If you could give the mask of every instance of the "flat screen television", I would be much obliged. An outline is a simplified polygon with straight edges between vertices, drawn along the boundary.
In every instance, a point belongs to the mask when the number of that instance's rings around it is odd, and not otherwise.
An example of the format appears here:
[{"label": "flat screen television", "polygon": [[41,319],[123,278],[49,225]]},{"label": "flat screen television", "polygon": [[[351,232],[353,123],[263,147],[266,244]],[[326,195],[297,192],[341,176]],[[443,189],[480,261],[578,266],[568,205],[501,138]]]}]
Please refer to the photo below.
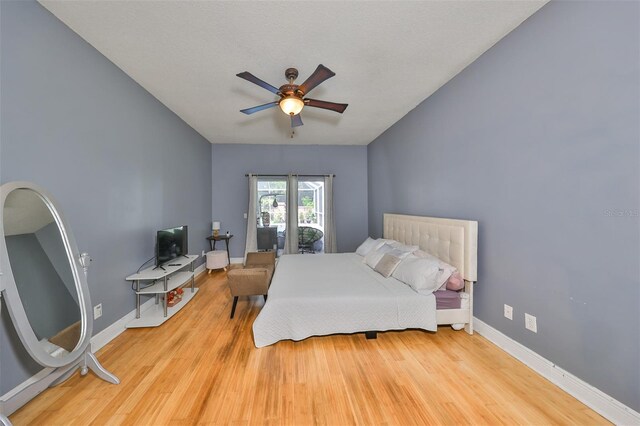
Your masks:
[{"label": "flat screen television", "polygon": [[156,266],[158,267],[174,259],[188,254],[188,235],[187,226],[175,227],[157,231],[156,250]]}]

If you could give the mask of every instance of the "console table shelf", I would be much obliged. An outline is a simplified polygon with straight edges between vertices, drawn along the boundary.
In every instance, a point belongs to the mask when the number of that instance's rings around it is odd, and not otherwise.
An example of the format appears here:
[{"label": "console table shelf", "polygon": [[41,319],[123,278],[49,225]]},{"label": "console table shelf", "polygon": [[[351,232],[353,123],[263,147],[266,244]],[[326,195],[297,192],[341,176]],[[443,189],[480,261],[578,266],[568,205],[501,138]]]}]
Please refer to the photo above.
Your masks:
[{"label": "console table shelf", "polygon": [[184,272],[177,272],[168,277],[167,282],[167,289],[164,288],[164,280],[158,280],[155,284],[142,288],[138,291],[135,292],[138,294],[147,294],[166,293],[170,291],[174,290],[180,287],[190,280],[194,276],[193,272],[186,271]]},{"label": "console table shelf", "polygon": [[[195,278],[193,264],[199,256],[195,255],[189,255],[171,260],[161,268],[149,268],[126,277],[126,281],[133,281],[135,286],[136,306],[136,318],[127,324],[126,328],[151,327],[159,326],[178,312],[194,297],[198,290],[195,286]],[[167,304],[167,294],[171,291],[186,285],[190,284],[190,291],[184,292],[182,300],[171,308]],[[155,304],[148,309],[141,311],[141,295],[155,295]],[[146,281],[151,283],[147,286],[143,285]],[[184,270],[187,266],[190,270]]]},{"label": "console table shelf", "polygon": [[167,317],[164,316],[163,304],[154,304],[148,309],[147,309],[141,313],[141,317],[133,320],[127,324],[127,328],[156,327],[162,324],[182,309],[197,293],[199,289],[195,288],[193,293],[190,291],[185,291],[182,301],[172,307],[168,307]]}]

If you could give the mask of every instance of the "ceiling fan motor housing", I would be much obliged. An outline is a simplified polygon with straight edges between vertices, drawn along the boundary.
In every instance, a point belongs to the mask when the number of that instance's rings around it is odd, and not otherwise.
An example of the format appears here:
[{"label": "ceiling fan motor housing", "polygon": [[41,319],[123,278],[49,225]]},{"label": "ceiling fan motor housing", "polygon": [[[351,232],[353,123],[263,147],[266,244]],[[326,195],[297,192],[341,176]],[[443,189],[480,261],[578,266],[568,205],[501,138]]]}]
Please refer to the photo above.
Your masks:
[{"label": "ceiling fan motor housing", "polygon": [[280,93],[284,96],[289,96],[293,95],[298,97],[302,96],[302,93],[298,90],[299,86],[294,84],[284,84],[286,85],[282,85],[279,89]]},{"label": "ceiling fan motor housing", "polygon": [[298,76],[298,70],[295,68],[289,68],[285,70],[285,75],[287,80],[290,81],[295,80]]}]

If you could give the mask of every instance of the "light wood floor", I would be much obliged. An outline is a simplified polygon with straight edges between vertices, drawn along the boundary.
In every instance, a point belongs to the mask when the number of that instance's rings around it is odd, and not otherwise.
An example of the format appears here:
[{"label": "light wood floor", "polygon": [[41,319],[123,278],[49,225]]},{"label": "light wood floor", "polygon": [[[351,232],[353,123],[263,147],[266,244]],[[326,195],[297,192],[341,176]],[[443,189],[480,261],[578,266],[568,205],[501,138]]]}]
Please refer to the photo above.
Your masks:
[{"label": "light wood floor", "polygon": [[336,425],[359,424],[606,424],[604,419],[478,335],[472,336],[443,327],[436,333],[413,331],[378,333],[378,340],[366,340],[362,334],[317,337],[298,342],[285,341],[259,350],[253,346],[251,326],[263,303],[261,296],[239,301],[235,319],[229,319],[231,297],[226,286],[225,272],[218,272],[201,278],[198,283],[201,290],[188,306],[161,327],[127,330],[99,352],[98,357],[105,366],[120,378],[122,384],[115,386],[98,379],[90,373],[87,377],[75,376],[60,386],[47,390],[12,416],[13,424],[124,424],[147,425],[178,424],[325,424]]}]

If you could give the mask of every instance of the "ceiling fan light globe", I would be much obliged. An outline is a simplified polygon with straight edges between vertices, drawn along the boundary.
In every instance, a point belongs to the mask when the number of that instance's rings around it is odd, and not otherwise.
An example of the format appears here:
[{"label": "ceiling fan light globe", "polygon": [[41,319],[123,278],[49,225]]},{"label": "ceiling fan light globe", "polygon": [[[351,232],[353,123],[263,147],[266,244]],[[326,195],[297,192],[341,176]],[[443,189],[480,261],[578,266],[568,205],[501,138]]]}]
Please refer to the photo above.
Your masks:
[{"label": "ceiling fan light globe", "polygon": [[300,113],[304,106],[303,100],[298,97],[294,96],[285,96],[279,103],[280,108],[285,114],[290,115],[296,115]]}]

